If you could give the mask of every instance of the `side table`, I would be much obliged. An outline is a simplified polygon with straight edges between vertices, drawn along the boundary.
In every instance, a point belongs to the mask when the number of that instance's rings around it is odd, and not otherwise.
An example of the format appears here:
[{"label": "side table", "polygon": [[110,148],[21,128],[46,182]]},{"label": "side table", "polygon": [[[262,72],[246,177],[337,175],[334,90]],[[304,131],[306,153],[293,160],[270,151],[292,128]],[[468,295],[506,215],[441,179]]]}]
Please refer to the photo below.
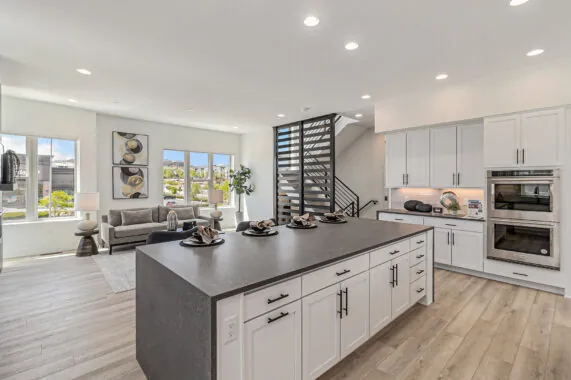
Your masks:
[{"label": "side table", "polygon": [[99,233],[98,229],[88,231],[79,231],[75,232],[75,236],[79,236],[82,237],[80,241],[76,253],[76,257],[82,257],[89,256],[98,254],[98,248],[93,236]]},{"label": "side table", "polygon": [[223,230],[221,228],[220,220],[221,221],[224,219],[221,217],[217,218],[213,217],[211,217],[212,222],[211,224],[211,228],[219,231]]}]

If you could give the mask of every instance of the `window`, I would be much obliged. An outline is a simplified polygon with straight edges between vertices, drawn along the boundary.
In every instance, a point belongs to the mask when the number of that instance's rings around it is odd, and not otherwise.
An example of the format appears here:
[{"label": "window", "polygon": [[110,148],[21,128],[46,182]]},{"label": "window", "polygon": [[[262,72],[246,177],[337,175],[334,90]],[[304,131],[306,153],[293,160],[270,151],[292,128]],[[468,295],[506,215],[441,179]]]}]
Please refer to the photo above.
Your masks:
[{"label": "window", "polygon": [[165,150],[163,154],[163,196],[166,204],[171,205],[179,203],[184,203],[185,199],[185,152],[181,151]]},{"label": "window", "polygon": [[224,154],[213,154],[213,184],[214,188],[218,190],[222,190],[224,195],[223,197],[224,201],[223,205],[229,205],[231,200],[231,193],[229,187],[232,156]]},{"label": "window", "polygon": [[218,189],[223,190],[224,196],[224,201],[223,205],[232,205],[232,197],[229,188],[229,174],[232,167],[233,155],[169,150],[163,150],[163,196],[165,204],[187,203],[192,202],[198,202],[203,206],[209,206],[209,189]]},{"label": "window", "polygon": [[14,191],[2,193],[3,219],[7,222],[15,220],[22,220],[26,219],[27,203],[27,192],[29,180],[28,181],[27,159],[28,159],[26,137],[22,136],[8,135],[2,135],[1,140],[5,150],[13,150],[18,156],[20,163],[14,187]]},{"label": "window", "polygon": [[71,217],[75,216],[75,207],[74,203],[75,187],[75,170],[76,166],[75,153],[75,141],[44,138],[38,138],[37,142],[38,146],[37,164],[38,178],[38,203],[37,212],[39,218],[54,217]]},{"label": "window", "polygon": [[51,218],[71,217],[75,216],[76,167],[76,142],[72,140],[66,140],[28,136],[2,135],[0,137],[6,150],[10,149],[16,152],[20,161],[20,166],[13,192],[2,192],[2,205],[4,209],[3,217],[6,222],[24,220],[33,220]]}]

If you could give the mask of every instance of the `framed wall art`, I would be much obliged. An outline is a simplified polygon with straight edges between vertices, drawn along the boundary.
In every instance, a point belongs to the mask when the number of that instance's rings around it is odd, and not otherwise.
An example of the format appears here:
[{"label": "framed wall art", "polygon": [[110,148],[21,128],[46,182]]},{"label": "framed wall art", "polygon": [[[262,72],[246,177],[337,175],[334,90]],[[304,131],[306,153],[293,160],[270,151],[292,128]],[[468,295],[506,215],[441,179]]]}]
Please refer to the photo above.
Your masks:
[{"label": "framed wall art", "polygon": [[149,162],[149,136],[144,134],[139,134],[113,131],[112,135],[113,165],[123,165],[144,166],[148,166]]},{"label": "framed wall art", "polygon": [[122,166],[113,166],[112,173],[113,199],[141,199],[148,198],[148,167]]}]

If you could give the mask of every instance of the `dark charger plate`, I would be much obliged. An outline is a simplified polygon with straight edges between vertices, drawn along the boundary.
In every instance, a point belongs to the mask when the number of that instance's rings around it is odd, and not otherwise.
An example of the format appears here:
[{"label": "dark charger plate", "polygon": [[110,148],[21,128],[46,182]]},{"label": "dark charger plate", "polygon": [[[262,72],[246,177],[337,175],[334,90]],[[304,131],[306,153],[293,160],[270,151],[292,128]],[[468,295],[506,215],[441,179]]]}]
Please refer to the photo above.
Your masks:
[{"label": "dark charger plate", "polygon": [[226,241],[222,238],[218,238],[214,240],[209,244],[204,244],[206,243],[199,242],[191,238],[187,238],[187,239],[181,241],[180,244],[181,246],[192,247],[207,247],[219,245],[223,244]]},{"label": "dark charger plate", "polygon": [[286,227],[294,229],[310,229],[317,228],[317,224],[312,224],[308,226],[298,225],[291,224],[287,224]]},{"label": "dark charger plate", "polygon": [[278,235],[276,234],[280,233],[276,230],[274,229],[271,229],[267,231],[261,232],[257,232],[253,230],[249,229],[242,232],[242,235],[247,236],[262,237]]},{"label": "dark charger plate", "polygon": [[337,220],[333,220],[325,218],[320,218],[319,221],[323,223],[330,224],[342,224],[347,223],[347,220],[345,219]]}]

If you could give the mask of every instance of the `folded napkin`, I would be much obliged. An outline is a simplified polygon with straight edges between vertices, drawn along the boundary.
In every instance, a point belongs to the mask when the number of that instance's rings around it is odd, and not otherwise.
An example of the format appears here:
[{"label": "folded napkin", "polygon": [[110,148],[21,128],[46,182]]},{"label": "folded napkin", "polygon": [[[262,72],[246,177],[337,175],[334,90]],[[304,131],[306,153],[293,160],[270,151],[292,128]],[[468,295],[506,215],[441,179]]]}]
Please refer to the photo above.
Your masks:
[{"label": "folded napkin", "polygon": [[314,220],[315,222],[315,217],[311,214],[310,213],[306,213],[306,214],[299,216],[297,216],[293,217],[293,222],[298,225],[306,226],[311,225]]},{"label": "folded napkin", "polygon": [[276,225],[275,224],[272,220],[267,219],[269,220],[255,221],[251,221],[250,224],[250,228],[254,230],[255,231],[264,231]]},{"label": "folded napkin", "polygon": [[332,213],[324,213],[325,218],[332,220],[343,220],[345,219],[345,215],[343,211],[342,210],[338,210]]},{"label": "folded napkin", "polygon": [[201,241],[206,244],[210,244],[219,236],[218,231],[209,227],[201,226],[197,226],[195,231],[193,235],[193,237]]}]

